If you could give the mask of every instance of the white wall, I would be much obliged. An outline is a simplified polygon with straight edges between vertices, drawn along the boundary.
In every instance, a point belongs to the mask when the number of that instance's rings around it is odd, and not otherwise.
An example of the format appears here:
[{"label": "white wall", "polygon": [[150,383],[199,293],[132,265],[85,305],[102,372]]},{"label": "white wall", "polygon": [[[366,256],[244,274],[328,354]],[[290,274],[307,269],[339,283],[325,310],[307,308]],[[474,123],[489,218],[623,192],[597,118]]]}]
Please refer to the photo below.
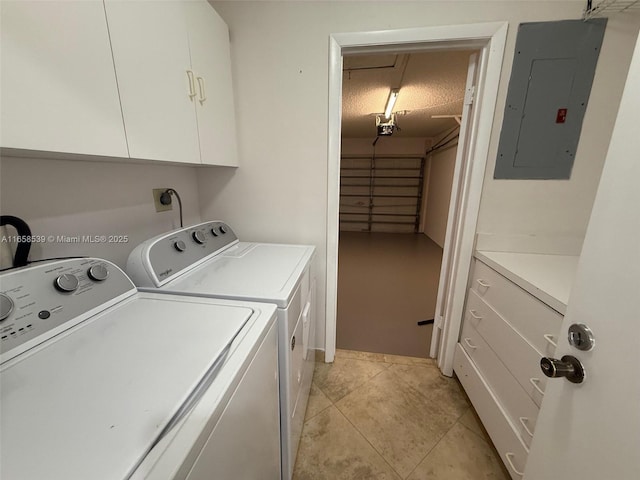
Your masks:
[{"label": "white wall", "polygon": [[173,211],[156,213],[152,195],[152,188],[174,187],[184,202],[184,225],[200,221],[196,178],[198,170],[194,168],[157,165],[3,157],[0,161],[0,209],[3,215],[16,215],[28,223],[34,235],[56,236],[97,235],[129,235],[128,243],[78,243],[47,242],[32,245],[30,259],[37,259],[64,256],[95,256],[109,259],[124,268],[130,252],[140,241],[180,226],[176,199]]},{"label": "white wall", "polygon": [[[240,168],[234,173],[208,169],[199,175],[201,213],[204,219],[223,218],[233,225],[241,237],[261,240],[312,243],[318,247],[318,298],[322,304],[325,294],[327,187],[328,57],[329,34],[335,33],[507,20],[510,24],[493,135],[495,154],[518,22],[579,18],[584,7],[584,1],[512,1],[368,2],[312,2],[231,1],[211,2],[228,24],[230,31],[238,131]],[[324,325],[319,325],[318,344],[324,345]],[[565,206],[576,209],[580,199],[572,198]],[[605,141],[597,132],[593,132],[593,142]],[[318,318],[324,319],[324,304],[318,309]],[[616,105],[619,98],[612,94],[610,101]]]},{"label": "white wall", "polygon": [[[596,191],[606,154],[631,56],[640,25],[640,14],[627,12],[609,19],[598,63],[573,169],[570,180],[527,181],[523,180],[494,180],[493,175],[499,138],[497,132],[492,138],[485,178],[477,232],[484,233],[531,236],[558,235],[583,239],[589,219]],[[504,87],[499,102],[495,125],[501,125],[504,106]],[[510,66],[513,52],[507,52],[507,61]]]},{"label": "white wall", "polygon": [[[580,17],[585,1],[495,1],[392,2],[312,2],[218,2],[212,3],[230,27],[239,147],[240,169],[202,168],[49,160],[2,158],[0,166],[0,212],[24,217],[36,234],[128,234],[131,242],[123,245],[81,245],[47,244],[34,247],[32,258],[78,254],[104,256],[123,266],[130,250],[141,240],[177,226],[177,212],[155,214],[150,193],[153,187],[175,186],[185,201],[185,224],[216,218],[227,220],[243,239],[307,243],[317,245],[319,318],[324,320],[327,186],[328,36],[333,33],[508,20],[510,25],[499,95],[480,221],[482,231],[508,231],[555,230],[583,232],[591,206],[591,199],[607,144],[637,26],[637,18],[628,13],[610,20],[571,182],[512,182],[491,180],[518,22]],[[319,345],[324,344],[324,325],[319,325]]]},{"label": "white wall", "polygon": [[450,147],[446,147],[431,154],[428,160],[429,164],[429,175],[427,188],[424,233],[436,243],[443,248],[446,234],[446,230],[456,157],[457,148],[454,146]]}]

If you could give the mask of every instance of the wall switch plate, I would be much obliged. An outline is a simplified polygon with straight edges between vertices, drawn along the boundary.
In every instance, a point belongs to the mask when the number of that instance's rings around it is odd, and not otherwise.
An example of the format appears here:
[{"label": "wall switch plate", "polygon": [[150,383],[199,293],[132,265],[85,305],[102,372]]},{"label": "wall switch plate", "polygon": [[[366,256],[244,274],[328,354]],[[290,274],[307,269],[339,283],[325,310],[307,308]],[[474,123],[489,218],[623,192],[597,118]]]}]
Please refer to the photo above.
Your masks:
[{"label": "wall switch plate", "polygon": [[165,192],[169,187],[164,188],[157,188],[152,190],[153,194],[155,209],[156,207],[156,212],[160,212],[172,210],[173,206],[172,204],[164,205],[160,202],[160,198],[161,194]]}]

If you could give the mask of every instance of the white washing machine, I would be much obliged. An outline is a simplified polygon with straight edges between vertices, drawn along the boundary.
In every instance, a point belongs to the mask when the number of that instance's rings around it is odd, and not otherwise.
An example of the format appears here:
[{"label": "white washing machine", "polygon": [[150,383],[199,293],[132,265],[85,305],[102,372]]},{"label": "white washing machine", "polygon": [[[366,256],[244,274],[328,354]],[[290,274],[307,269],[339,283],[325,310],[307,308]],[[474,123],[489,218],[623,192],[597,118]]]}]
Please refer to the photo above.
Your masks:
[{"label": "white washing machine", "polygon": [[272,305],[139,292],[119,267],[100,259],[68,259],[9,271],[0,274],[0,478],[15,480],[229,479],[280,479],[280,458],[276,307]]},{"label": "white washing machine", "polygon": [[230,227],[221,221],[211,221],[173,231],[153,238],[137,246],[130,255],[127,264],[127,272],[140,290],[275,303],[278,307],[280,384],[282,473],[284,479],[289,480],[292,476],[314,369],[315,353],[313,346],[315,342],[315,289],[312,262],[315,250],[314,246],[240,242]]}]

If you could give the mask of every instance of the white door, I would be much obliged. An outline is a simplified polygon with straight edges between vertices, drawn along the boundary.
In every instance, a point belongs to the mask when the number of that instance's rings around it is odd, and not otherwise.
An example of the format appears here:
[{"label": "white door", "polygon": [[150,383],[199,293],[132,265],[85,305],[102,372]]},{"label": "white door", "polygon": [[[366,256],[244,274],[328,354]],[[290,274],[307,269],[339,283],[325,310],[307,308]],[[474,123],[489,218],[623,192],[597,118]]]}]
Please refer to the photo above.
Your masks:
[{"label": "white door", "polygon": [[[438,358],[438,365],[445,374],[451,375],[453,371],[453,357],[461,325],[462,312],[453,312],[455,285],[456,279],[462,277],[455,272],[458,264],[458,253],[460,249],[463,216],[462,211],[464,186],[470,171],[468,163],[471,157],[471,147],[473,140],[473,106],[477,85],[477,74],[478,54],[470,55],[465,91],[465,97],[461,119],[453,178],[439,283],[436,304],[434,329],[432,335],[430,356]],[[459,291],[466,291],[464,287]],[[466,275],[463,280],[466,284]]]},{"label": "white door", "polygon": [[[586,371],[585,383],[575,385],[562,378],[555,378],[548,381],[524,477],[528,480],[595,480],[612,479],[627,480],[640,478],[640,306],[640,136],[637,129],[640,124],[640,48],[637,43],[631,65],[581,256],[576,279],[563,323],[556,356],[573,355],[581,361]],[[582,322],[590,327],[596,337],[593,351],[583,352],[569,345],[566,336],[569,325]]]}]

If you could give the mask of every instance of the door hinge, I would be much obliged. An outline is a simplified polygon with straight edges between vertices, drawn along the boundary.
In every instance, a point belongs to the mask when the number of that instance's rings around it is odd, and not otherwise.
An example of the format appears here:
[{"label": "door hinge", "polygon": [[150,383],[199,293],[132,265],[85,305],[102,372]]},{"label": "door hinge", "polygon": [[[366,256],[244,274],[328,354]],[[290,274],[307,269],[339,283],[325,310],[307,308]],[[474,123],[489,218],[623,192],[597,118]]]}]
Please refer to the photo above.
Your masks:
[{"label": "door hinge", "polygon": [[467,88],[465,92],[464,105],[469,105],[473,104],[475,97],[475,86],[473,85],[468,88]]}]

